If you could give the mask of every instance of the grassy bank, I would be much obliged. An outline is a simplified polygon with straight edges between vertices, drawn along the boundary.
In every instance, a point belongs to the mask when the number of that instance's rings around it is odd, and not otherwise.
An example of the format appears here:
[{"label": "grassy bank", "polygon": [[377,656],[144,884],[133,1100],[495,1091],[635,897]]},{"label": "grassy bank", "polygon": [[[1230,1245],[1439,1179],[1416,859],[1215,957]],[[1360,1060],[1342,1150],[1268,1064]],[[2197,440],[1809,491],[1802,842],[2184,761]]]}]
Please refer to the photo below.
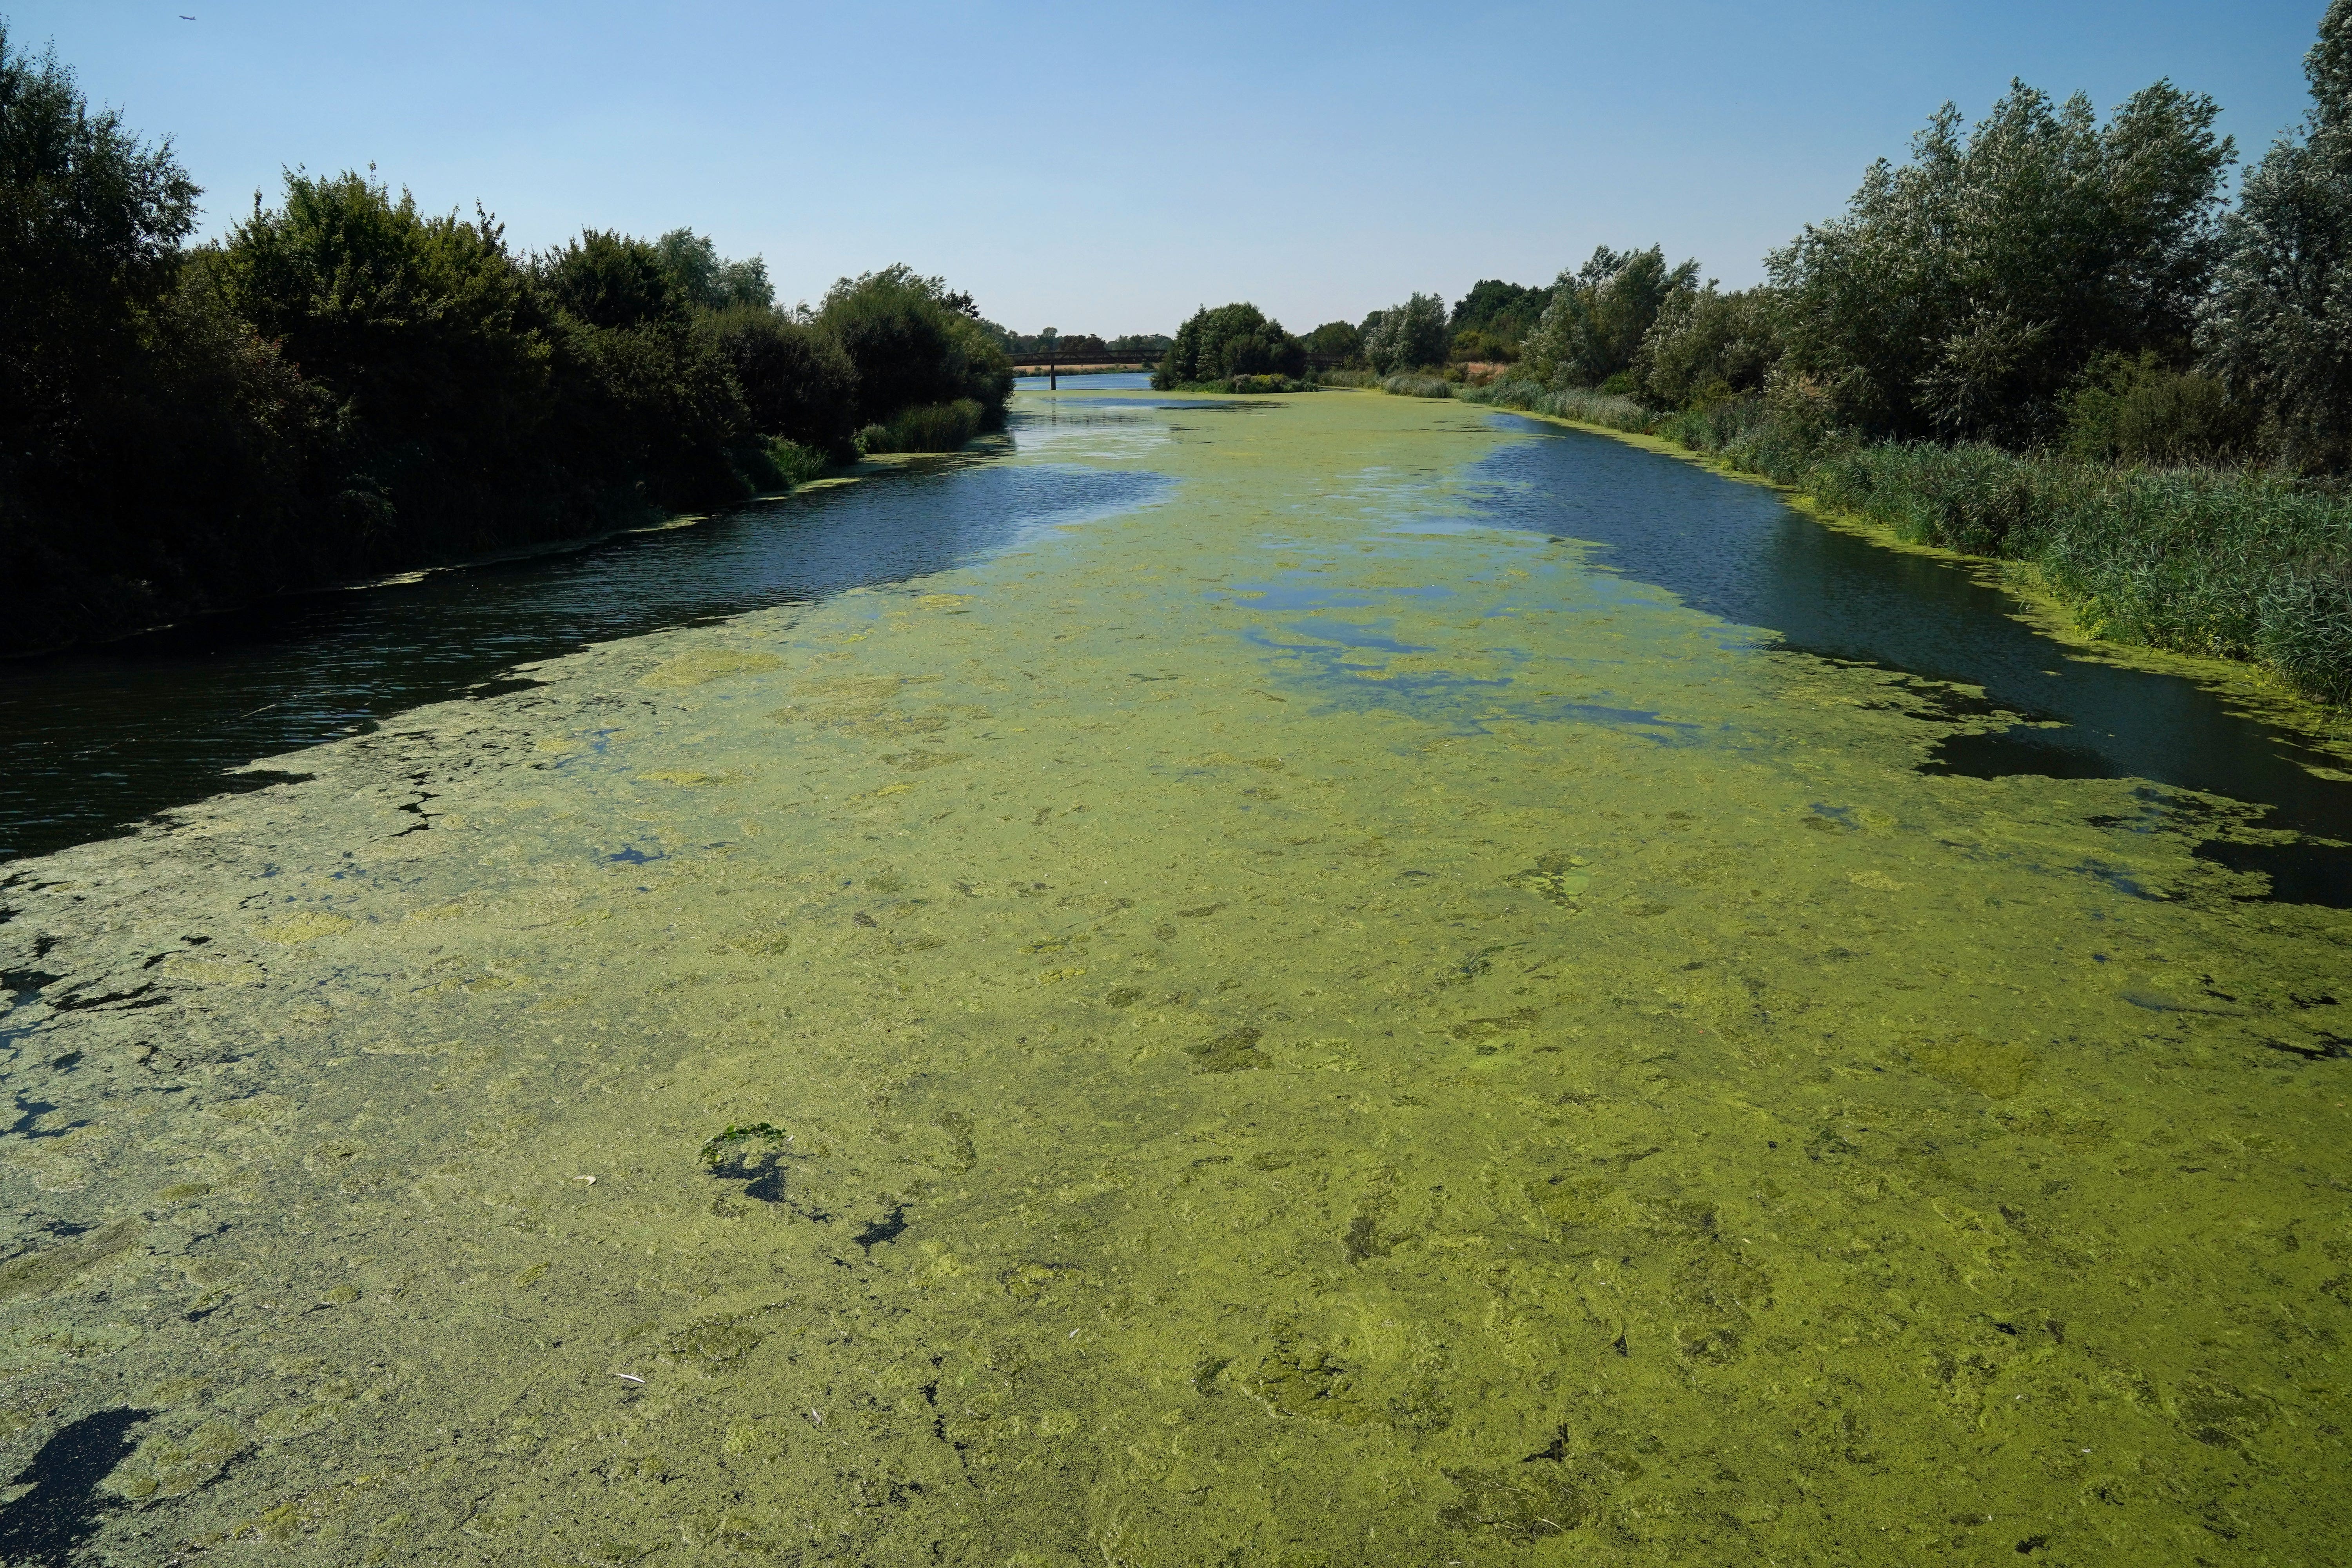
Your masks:
[{"label": "grassy bank", "polygon": [[2109,466],[2048,453],[2015,454],[1985,445],[1862,441],[1842,432],[1809,430],[1750,400],[1664,415],[1622,396],[1507,382],[1452,391],[1463,400],[1533,412],[1613,431],[1655,437],[1807,494],[1827,506],[1885,527],[1903,540],[2028,563],[2092,635],[2188,654],[2261,662],[2304,692],[2340,705],[2352,705],[2352,500],[2336,488],[2251,470]]}]

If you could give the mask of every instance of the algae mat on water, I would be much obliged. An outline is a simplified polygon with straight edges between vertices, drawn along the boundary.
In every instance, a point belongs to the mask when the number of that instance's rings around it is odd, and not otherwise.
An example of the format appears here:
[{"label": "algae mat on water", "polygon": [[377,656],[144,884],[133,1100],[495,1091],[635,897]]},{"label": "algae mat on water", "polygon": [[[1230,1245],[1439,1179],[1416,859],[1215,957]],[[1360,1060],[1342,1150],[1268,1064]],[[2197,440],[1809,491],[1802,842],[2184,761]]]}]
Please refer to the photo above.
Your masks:
[{"label": "algae mat on water", "polygon": [[537,668],[546,684],[300,754],[310,782],[207,803],[142,836],[17,864],[5,884],[13,1259],[0,1264],[8,1559],[121,1563],[1236,1564],[2326,1563],[2347,1546],[2341,1347],[2352,1290],[2344,913],[2280,904],[2156,833],[2131,781],[1969,780],[1914,771],[1934,740],[1900,675],[1811,660],[1593,567],[1576,542],[1480,527],[1455,475],[1507,437],[1461,405],[1331,394],[1223,409],[1025,399],[1017,460],[1149,469],[1174,481],[1146,509],[1052,532],[975,569],[597,648]]}]

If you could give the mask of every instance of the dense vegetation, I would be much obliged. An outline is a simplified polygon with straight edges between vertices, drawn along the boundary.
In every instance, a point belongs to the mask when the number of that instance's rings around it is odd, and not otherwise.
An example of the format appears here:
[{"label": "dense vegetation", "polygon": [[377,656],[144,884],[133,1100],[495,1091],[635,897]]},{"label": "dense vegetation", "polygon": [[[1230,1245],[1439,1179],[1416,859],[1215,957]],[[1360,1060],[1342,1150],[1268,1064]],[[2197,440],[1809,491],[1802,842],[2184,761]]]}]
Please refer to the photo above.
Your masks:
[{"label": "dense vegetation", "polygon": [[[1470,398],[1668,438],[1885,523],[1911,540],[2022,560],[2104,634],[2182,650],[2263,660],[2314,694],[2352,702],[2352,0],[2333,0],[2307,60],[2313,110],[2248,173],[2233,208],[2224,195],[2236,149],[2214,132],[2214,103],[2158,81],[2103,120],[2082,95],[2062,102],[2019,82],[1973,127],[1948,105],[1915,139],[1908,163],[1874,163],[1844,212],[1770,255],[1764,285],[1728,292],[1659,251],[1601,251],[1551,286],[1532,325],[1496,329],[1530,292],[1485,281],[1454,309],[1452,352],[1370,358],[1392,393]],[[1484,378],[1465,374],[1470,357],[1507,364]]]},{"label": "dense vegetation", "polygon": [[591,228],[548,253],[516,254],[490,215],[428,215],[369,173],[286,176],[280,206],[262,205],[217,241],[191,246],[198,193],[164,142],[143,142],[112,111],[91,111],[66,67],[14,47],[0,26],[0,572],[13,590],[0,652],[53,646],[355,574],[592,531],[666,509],[708,508],[791,483],[860,449],[938,449],[1001,422],[1011,383],[1001,334],[940,281],[898,267],[837,282],[814,311],[779,310],[761,262],[722,258],[709,239],[682,229],[651,241]]},{"label": "dense vegetation", "polygon": [[1050,329],[1034,334],[1006,333],[1003,340],[1006,347],[1013,355],[1024,358],[1054,353],[1066,364],[1134,358],[1156,361],[1165,356],[1173,340],[1164,333],[1122,335],[1107,340],[1097,334],[1064,334]]},{"label": "dense vegetation", "polygon": [[1160,389],[1214,386],[1229,387],[1235,382],[1273,377],[1277,383],[1299,376],[1307,368],[1307,353],[1300,342],[1251,304],[1236,302],[1213,309],[1203,307],[1180,327],[1163,361],[1155,373],[1152,384]]}]

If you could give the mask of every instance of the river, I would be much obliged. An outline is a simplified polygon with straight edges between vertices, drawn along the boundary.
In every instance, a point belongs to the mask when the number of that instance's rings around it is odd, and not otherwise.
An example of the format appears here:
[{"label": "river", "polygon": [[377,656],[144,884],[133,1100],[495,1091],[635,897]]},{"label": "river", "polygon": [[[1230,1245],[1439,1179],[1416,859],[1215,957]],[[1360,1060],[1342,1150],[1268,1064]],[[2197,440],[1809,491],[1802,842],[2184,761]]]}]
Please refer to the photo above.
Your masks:
[{"label": "river", "polygon": [[[27,669],[7,700],[40,718],[51,783],[11,779],[16,860],[0,867],[12,1257],[0,1263],[1,1558],[257,1563],[1431,1563],[2333,1560],[2346,1538],[2337,1347],[2352,1307],[2344,751],[2229,672],[2067,640],[1965,564],[1886,549],[1672,457],[1463,405],[1351,394],[1171,401],[1122,389],[1021,394],[1010,449],[564,557],[434,577]],[[73,799],[90,735],[150,763]],[[219,767],[253,762],[259,787],[215,795]],[[268,696],[297,717],[241,731]]]}]

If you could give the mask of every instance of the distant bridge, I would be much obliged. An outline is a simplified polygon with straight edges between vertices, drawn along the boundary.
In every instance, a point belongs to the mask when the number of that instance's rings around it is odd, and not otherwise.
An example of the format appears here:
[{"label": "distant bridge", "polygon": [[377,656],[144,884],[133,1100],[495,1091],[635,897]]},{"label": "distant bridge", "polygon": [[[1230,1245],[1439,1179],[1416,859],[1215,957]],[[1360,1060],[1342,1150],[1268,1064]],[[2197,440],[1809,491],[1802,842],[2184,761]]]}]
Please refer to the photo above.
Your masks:
[{"label": "distant bridge", "polygon": [[1015,372],[1047,374],[1049,382],[1057,380],[1058,374],[1156,369],[1167,351],[1125,351],[1076,352],[1060,349],[1049,352],[1023,354],[1014,353],[1010,361]]}]

